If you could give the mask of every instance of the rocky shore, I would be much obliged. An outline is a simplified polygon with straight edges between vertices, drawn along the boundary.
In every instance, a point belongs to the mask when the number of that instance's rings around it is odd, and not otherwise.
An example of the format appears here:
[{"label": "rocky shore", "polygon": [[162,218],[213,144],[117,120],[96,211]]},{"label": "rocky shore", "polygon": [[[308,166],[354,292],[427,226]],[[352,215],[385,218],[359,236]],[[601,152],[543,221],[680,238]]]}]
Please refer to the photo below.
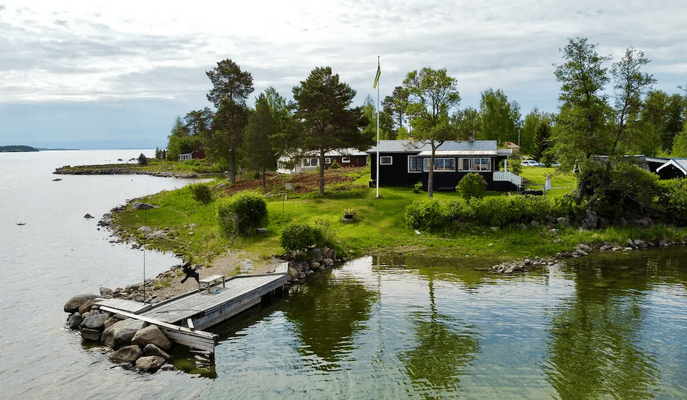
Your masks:
[{"label": "rocky shore", "polygon": [[506,262],[492,266],[491,271],[503,274],[510,274],[527,271],[535,268],[552,267],[559,265],[559,260],[567,258],[576,258],[585,257],[595,252],[626,252],[651,248],[664,248],[676,245],[686,245],[687,241],[678,242],[661,240],[646,242],[640,239],[628,239],[627,243],[623,246],[611,243],[587,244],[581,243],[572,251],[557,253],[555,258],[536,258],[510,262]]},{"label": "rocky shore", "polygon": [[143,175],[149,175],[159,177],[187,179],[195,179],[200,177],[200,175],[195,173],[181,173],[157,171],[138,170],[134,167],[130,167],[124,166],[120,167],[104,166],[99,166],[85,166],[77,168],[74,168],[70,166],[64,166],[57,169],[52,173],[62,175]]},{"label": "rocky shore", "polygon": [[[92,294],[83,294],[72,297],[64,306],[64,311],[68,313],[67,325],[70,329],[79,330],[82,338],[86,341],[100,344],[107,350],[109,359],[118,366],[124,369],[135,369],[145,372],[154,372],[158,370],[173,370],[175,366],[171,365],[171,357],[167,351],[172,347],[172,343],[156,325],[148,325],[143,321],[131,319],[118,320],[113,314],[100,310],[96,303],[100,299],[112,297],[113,290],[105,288],[100,288],[100,295]],[[207,361],[208,365],[210,361],[209,355]]]}]

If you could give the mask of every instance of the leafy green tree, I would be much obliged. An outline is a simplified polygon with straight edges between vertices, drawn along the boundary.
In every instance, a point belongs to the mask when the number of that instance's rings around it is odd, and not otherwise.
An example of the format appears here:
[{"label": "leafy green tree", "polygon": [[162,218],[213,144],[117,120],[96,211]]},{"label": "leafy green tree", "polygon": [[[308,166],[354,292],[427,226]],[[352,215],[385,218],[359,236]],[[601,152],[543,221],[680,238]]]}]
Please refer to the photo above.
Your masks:
[{"label": "leafy green tree", "polygon": [[551,127],[552,123],[555,119],[555,117],[552,113],[538,111],[538,108],[535,108],[525,117],[521,132],[521,139],[519,144],[521,147],[521,151],[523,154],[532,155],[537,151],[536,137],[540,124],[546,122]]},{"label": "leafy green tree", "polygon": [[190,135],[195,136],[202,137],[211,128],[214,117],[213,111],[210,108],[206,107],[204,109],[192,111],[186,114],[184,118],[186,127],[189,131]]},{"label": "leafy green tree", "polygon": [[673,157],[687,157],[687,121],[683,126],[683,130],[674,137],[673,144],[671,155]]},{"label": "leafy green tree", "polygon": [[403,125],[406,109],[408,105],[408,100],[409,94],[407,90],[401,86],[395,87],[391,96],[386,96],[383,101],[382,104],[384,112],[392,117],[397,132]]},{"label": "leafy green tree", "polygon": [[[313,70],[305,81],[301,81],[301,85],[293,88],[293,96],[296,102],[295,118],[299,121],[303,150],[317,150],[319,154],[319,166],[325,166],[325,153],[334,149],[353,148],[364,149],[372,144],[371,139],[363,134],[361,130],[367,123],[360,108],[352,108],[351,105],[356,93],[348,84],[341,82],[338,74],[332,74],[331,67],[318,67]],[[325,168],[320,168],[319,175],[319,194],[324,195],[324,176]]]},{"label": "leafy green tree", "polygon": [[[619,62],[613,64],[611,72],[614,79],[615,101],[615,124],[613,136],[613,144],[608,156],[622,156],[625,152],[619,151],[618,146],[622,142],[627,149],[646,148],[640,144],[643,137],[641,128],[640,113],[643,102],[642,97],[656,80],[650,75],[639,70],[651,61],[644,57],[644,52],[629,48]],[[610,170],[611,163],[607,163]]]},{"label": "leafy green tree", "polygon": [[174,123],[170,136],[168,136],[169,141],[167,146],[168,152],[167,158],[170,160],[177,160],[179,155],[185,153],[189,153],[201,146],[201,138],[198,136],[193,136],[190,129],[181,117],[177,116]]},{"label": "leafy green tree", "polygon": [[683,123],[685,120],[685,99],[679,94],[669,95],[662,91],[650,91],[646,97],[641,112],[641,121],[643,122],[644,133],[646,137],[645,142],[657,144],[661,146],[661,150],[668,151],[672,148],[673,139],[677,133],[681,131]]},{"label": "leafy green tree", "polygon": [[559,50],[563,53],[564,63],[556,67],[555,74],[558,81],[562,83],[559,99],[562,103],[552,137],[555,144],[555,153],[564,168],[571,169],[576,163],[580,169],[576,202],[580,204],[584,196],[587,183],[586,172],[592,167],[590,157],[597,154],[607,154],[612,146],[612,138],[609,133],[608,122],[613,110],[609,107],[607,97],[602,90],[609,81],[607,70],[602,64],[611,57],[598,55],[595,44],[589,44],[586,38],[570,39],[566,48]]},{"label": "leafy green tree", "polygon": [[494,90],[490,88],[482,92],[481,98],[479,119],[480,117],[481,139],[497,140],[500,145],[508,141],[518,143],[518,137],[521,127],[521,122],[520,109],[517,102],[508,102],[508,99],[501,89]]},{"label": "leafy green tree", "polygon": [[[363,104],[363,114],[369,122],[367,126],[363,130],[364,134],[369,137],[374,141],[376,141],[377,135],[377,113],[374,100],[368,95]],[[379,136],[380,140],[392,140],[396,139],[397,135],[393,128],[394,121],[391,115],[384,111],[381,111],[379,118]]]},{"label": "leafy green tree", "polygon": [[479,136],[480,129],[479,120],[479,112],[475,109],[471,107],[467,107],[466,109],[459,111],[456,115],[456,124],[458,132],[458,138],[464,140],[477,137]]},{"label": "leafy green tree", "polygon": [[255,112],[251,114],[245,131],[245,152],[248,163],[252,168],[260,170],[262,175],[262,186],[265,187],[266,183],[266,179],[265,174],[268,167],[274,167],[276,163],[277,155],[271,143],[272,138],[278,131],[278,127],[271,111],[265,94],[260,94],[256,101]]},{"label": "leafy green tree", "polygon": [[540,122],[536,132],[535,141],[535,149],[533,154],[533,158],[539,162],[544,159],[545,154],[547,153],[551,146],[551,128],[548,122],[545,120]]},{"label": "leafy green tree", "polygon": [[409,92],[409,104],[407,110],[413,130],[412,135],[415,140],[431,145],[431,156],[429,164],[428,189],[428,197],[433,198],[433,171],[436,149],[446,141],[456,139],[458,133],[456,125],[450,122],[449,111],[460,103],[460,96],[457,87],[456,79],[447,75],[446,69],[434,70],[430,68],[423,68],[422,70],[409,72],[403,83],[404,87]]},{"label": "leafy green tree", "polygon": [[228,58],[218,62],[216,67],[205,73],[214,85],[207,95],[208,100],[212,102],[217,109],[215,125],[212,133],[208,135],[207,142],[211,146],[209,150],[211,155],[216,158],[230,158],[230,182],[236,182],[236,151],[241,143],[241,138],[247,119],[247,112],[246,101],[249,95],[254,91],[252,75],[248,72],[242,71],[238,65]]}]

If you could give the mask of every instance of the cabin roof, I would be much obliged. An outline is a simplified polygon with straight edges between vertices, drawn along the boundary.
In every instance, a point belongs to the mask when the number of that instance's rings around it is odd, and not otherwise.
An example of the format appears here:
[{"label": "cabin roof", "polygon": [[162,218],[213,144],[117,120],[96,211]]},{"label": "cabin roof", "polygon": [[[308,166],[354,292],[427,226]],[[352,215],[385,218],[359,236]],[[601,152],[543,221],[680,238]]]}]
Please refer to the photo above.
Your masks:
[{"label": "cabin roof", "polygon": [[[431,151],[431,146],[421,141],[405,140],[381,140],[379,143],[379,152],[388,153],[420,153],[426,151]],[[468,152],[471,151],[497,151],[497,141],[493,140],[476,140],[472,141],[446,141],[436,150],[438,151]],[[371,154],[377,152],[377,146],[374,146],[366,152]]]}]

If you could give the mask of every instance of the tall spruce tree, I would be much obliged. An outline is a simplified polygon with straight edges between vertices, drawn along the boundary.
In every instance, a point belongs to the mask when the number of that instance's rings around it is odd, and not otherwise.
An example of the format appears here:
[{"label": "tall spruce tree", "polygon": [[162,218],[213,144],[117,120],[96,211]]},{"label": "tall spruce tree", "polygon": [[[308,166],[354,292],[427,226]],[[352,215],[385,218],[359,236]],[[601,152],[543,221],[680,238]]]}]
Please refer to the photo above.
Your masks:
[{"label": "tall spruce tree", "polygon": [[277,154],[274,149],[271,143],[273,136],[278,133],[278,127],[271,111],[265,94],[261,93],[256,100],[255,111],[250,116],[245,131],[245,153],[248,164],[253,168],[261,171],[262,181],[262,186],[265,187],[266,183],[266,172],[268,168],[272,168],[276,163]]}]

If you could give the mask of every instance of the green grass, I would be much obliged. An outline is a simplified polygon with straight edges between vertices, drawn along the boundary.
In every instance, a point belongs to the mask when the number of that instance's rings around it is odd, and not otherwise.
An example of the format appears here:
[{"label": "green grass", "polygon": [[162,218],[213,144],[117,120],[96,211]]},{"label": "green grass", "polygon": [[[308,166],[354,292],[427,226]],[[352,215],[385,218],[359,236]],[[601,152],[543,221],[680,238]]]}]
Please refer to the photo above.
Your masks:
[{"label": "green grass", "polygon": [[547,174],[551,174],[552,190],[547,193],[547,196],[554,197],[560,197],[571,192],[577,185],[577,181],[575,175],[571,173],[562,172],[558,171],[554,168],[532,167],[523,167],[520,176],[526,179],[529,183],[525,185],[525,189],[543,190]]},{"label": "green grass", "polygon": [[[327,185],[325,196],[309,195],[293,198],[275,196],[268,200],[269,222],[267,226],[268,234],[237,238],[232,240],[222,238],[217,230],[215,201],[205,205],[197,201],[188,187],[149,196],[144,200],[160,207],[140,212],[129,208],[125,212],[114,214],[115,222],[121,226],[123,237],[143,242],[143,235],[136,230],[144,224],[156,229],[169,228],[168,239],[147,241],[148,248],[183,254],[185,258],[200,263],[208,263],[228,250],[245,252],[254,261],[259,262],[284,252],[279,243],[280,231],[291,222],[306,222],[316,217],[326,218],[332,224],[339,240],[339,245],[350,256],[374,253],[402,252],[406,254],[421,254],[425,256],[476,257],[499,260],[538,256],[549,256],[561,251],[571,250],[579,243],[613,242],[623,244],[630,238],[641,238],[645,240],[668,239],[684,239],[685,230],[658,226],[646,231],[636,227],[616,227],[590,232],[583,232],[571,227],[554,232],[546,228],[529,226],[525,231],[515,227],[492,229],[488,227],[455,224],[437,232],[415,232],[404,225],[404,208],[414,200],[426,198],[427,192],[413,194],[412,188],[384,187],[380,188],[380,198],[375,198],[375,189],[355,189],[351,191],[338,191]],[[558,174],[553,177],[553,186],[558,188],[549,192],[549,196],[559,196],[569,192],[575,181],[571,175]],[[545,168],[524,168],[524,174],[531,182],[543,184],[545,174],[554,170]],[[224,195],[220,179],[208,184],[213,188],[213,200]],[[459,199],[457,192],[435,192],[435,199]],[[352,210],[356,217],[350,221],[341,221],[345,210]],[[370,176],[362,173],[353,184],[367,183]],[[492,192],[488,195],[508,195],[500,192]]]}]

